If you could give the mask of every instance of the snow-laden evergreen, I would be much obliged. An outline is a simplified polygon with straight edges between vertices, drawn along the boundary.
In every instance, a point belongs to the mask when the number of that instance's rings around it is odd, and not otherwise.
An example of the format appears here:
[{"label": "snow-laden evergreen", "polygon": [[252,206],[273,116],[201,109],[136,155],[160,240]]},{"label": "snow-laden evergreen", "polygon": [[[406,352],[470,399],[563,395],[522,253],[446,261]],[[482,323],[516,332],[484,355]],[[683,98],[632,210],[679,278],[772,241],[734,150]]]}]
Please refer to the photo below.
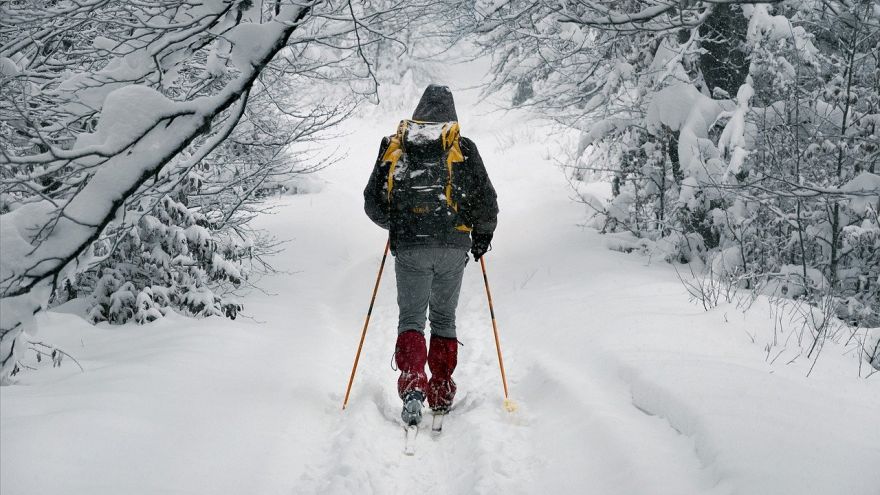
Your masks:
[{"label": "snow-laden evergreen", "polygon": [[[92,322],[107,321],[113,323],[124,323],[132,319],[140,323],[147,323],[163,316],[173,309],[192,316],[212,316],[225,315],[234,319],[241,306],[232,300],[224,300],[222,292],[216,294],[218,286],[240,287],[248,276],[248,268],[241,262],[248,257],[252,246],[228,235],[220,236],[213,232],[205,215],[193,211],[166,195],[150,213],[140,216],[137,227],[128,230],[117,246],[107,245],[96,248],[95,255],[104,257],[94,270],[81,275],[74,288],[73,283],[69,285],[71,291],[90,286],[88,317]],[[81,279],[89,276],[99,277],[90,284]]]}]

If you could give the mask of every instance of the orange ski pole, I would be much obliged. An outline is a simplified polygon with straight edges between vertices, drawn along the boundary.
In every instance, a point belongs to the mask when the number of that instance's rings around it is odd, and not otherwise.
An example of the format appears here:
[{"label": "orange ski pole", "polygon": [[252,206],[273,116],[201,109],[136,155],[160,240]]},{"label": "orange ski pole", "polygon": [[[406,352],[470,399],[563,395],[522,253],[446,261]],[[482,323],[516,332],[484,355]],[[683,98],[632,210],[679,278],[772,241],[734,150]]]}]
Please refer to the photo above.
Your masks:
[{"label": "orange ski pole", "polygon": [[509,399],[508,388],[502,355],[493,302],[489,285],[484,257],[482,255],[479,260],[481,265],[491,317],[495,342],[499,364],[504,391],[504,407],[510,412],[516,411],[516,405]]},{"label": "orange ski pole", "polygon": [[355,375],[370,319],[380,282],[390,245],[390,237],[386,244],[369,306],[359,343],[349,380],[342,408],[344,410],[347,406],[351,389]]}]

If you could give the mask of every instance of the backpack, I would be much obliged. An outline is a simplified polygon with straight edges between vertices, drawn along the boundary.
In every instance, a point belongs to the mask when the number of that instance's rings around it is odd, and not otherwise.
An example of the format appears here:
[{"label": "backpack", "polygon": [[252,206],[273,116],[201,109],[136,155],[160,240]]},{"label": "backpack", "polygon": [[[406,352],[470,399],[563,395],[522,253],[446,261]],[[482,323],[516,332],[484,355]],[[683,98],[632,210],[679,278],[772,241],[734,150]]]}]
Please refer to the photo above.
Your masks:
[{"label": "backpack", "polygon": [[430,122],[403,120],[391,140],[381,161],[390,163],[385,187],[390,211],[392,229],[407,237],[435,237],[455,230],[466,233],[472,230],[462,223],[458,211],[459,190],[453,182],[456,167],[465,162],[460,145],[460,130],[458,122]]}]

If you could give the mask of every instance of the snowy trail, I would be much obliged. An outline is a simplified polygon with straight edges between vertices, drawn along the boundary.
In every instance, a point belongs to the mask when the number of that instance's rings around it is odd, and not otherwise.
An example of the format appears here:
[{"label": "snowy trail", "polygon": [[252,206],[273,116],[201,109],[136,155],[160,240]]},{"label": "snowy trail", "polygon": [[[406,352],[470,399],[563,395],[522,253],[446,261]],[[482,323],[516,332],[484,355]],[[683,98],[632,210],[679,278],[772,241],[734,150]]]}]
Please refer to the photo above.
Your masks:
[{"label": "snowy trail", "polygon": [[[396,373],[390,367],[397,317],[395,300],[393,259],[389,258],[358,372],[349,408],[344,412],[339,411],[344,386],[370,290],[377,269],[383,237],[369,225],[364,239],[342,257],[346,261],[326,283],[325,297],[314,297],[327,319],[327,328],[339,333],[339,347],[334,357],[337,367],[329,407],[335,407],[333,425],[325,432],[328,447],[307,463],[296,491],[303,493],[351,493],[368,487],[371,493],[394,493],[420,486],[427,493],[491,493],[504,488],[511,489],[518,478],[512,475],[525,465],[517,458],[530,450],[519,432],[506,430],[494,423],[510,421],[500,413],[500,385],[494,351],[490,340],[467,339],[467,360],[461,363],[457,375],[462,383],[456,408],[449,416],[442,439],[430,438],[427,423],[423,425],[416,456],[402,456],[403,432],[399,419],[400,405],[394,387]],[[459,325],[463,328],[475,327],[474,321],[483,320],[480,324],[484,329],[487,321],[484,304],[461,310]],[[355,185],[346,194],[346,222],[363,215],[358,197],[360,191]],[[470,278],[468,286],[469,301],[484,296],[478,279]],[[311,239],[326,237],[322,232],[305,231],[303,237]],[[520,444],[504,444],[505,437]],[[327,204],[314,207],[323,212]],[[513,451],[511,455],[503,455],[504,450]],[[335,200],[328,190],[328,201]],[[322,266],[333,263],[322,259]]]},{"label": "snowy trail", "polygon": [[875,427],[880,401],[878,382],[856,379],[852,358],[828,354],[812,379],[803,378],[806,363],[772,367],[746,335],[766,325],[766,315],[743,316],[730,307],[707,313],[691,303],[667,264],[607,250],[602,236],[576,226],[583,218],[582,206],[570,201],[566,182],[547,155],[547,131],[513,116],[486,115],[472,92],[455,91],[464,134],[476,141],[500,198],[500,225],[488,263],[511,394],[521,408],[512,414],[503,410],[501,382],[479,266],[468,263],[459,308],[459,403],[436,440],[424,424],[414,458],[402,455],[403,435],[391,361],[396,324],[393,258],[386,267],[347,411],[341,411],[343,394],[386,237],[363,215],[361,194],[382,136],[392,132],[400,115],[383,114],[348,124],[349,135],[337,140],[349,157],[319,174],[326,183],[320,192],[276,199],[277,213],[260,219],[260,226],[291,242],[272,264],[286,272],[259,282],[271,295],[256,293],[245,299],[246,311],[257,320],[190,320],[173,316],[144,327],[92,327],[66,314],[43,315],[43,338],[72,351],[88,370],[85,374],[68,365],[23,376],[21,385],[0,389],[0,492],[6,494],[274,494],[423,493],[427,494],[568,493],[620,494],[877,495],[880,434]]},{"label": "snowy trail", "polygon": [[[459,310],[460,337],[464,344],[456,376],[461,402],[439,440],[431,439],[424,424],[415,458],[402,457],[402,429],[399,422],[399,402],[393,386],[397,375],[390,367],[396,324],[393,259],[389,259],[347,412],[340,413],[327,433],[328,448],[307,463],[297,488],[304,493],[347,493],[367,489],[372,493],[397,493],[418,488],[425,493],[530,493],[549,488],[571,488],[573,483],[585,484],[597,493],[637,493],[650,486],[654,493],[702,493],[700,467],[689,441],[682,439],[667,423],[634,409],[626,385],[603,368],[589,365],[596,352],[578,350],[568,356],[560,337],[579,328],[561,323],[555,327],[551,322],[582,295],[584,287],[564,298],[565,286],[544,293],[538,301],[504,301],[498,295],[502,341],[505,345],[514,398],[521,402],[522,410],[511,415],[501,408],[501,385],[482,281],[477,264],[468,264]],[[570,256],[558,256],[559,249],[584,234],[574,226],[582,211],[567,199],[565,179],[540,156],[543,146],[518,147],[514,160],[504,143],[512,138],[491,127],[469,133],[478,143],[501,196],[502,226],[497,239],[500,254],[489,256],[490,278],[499,294],[509,294],[511,286],[522,293],[538,274],[565,270]],[[292,198],[293,202],[307,202],[317,214],[337,205],[333,219],[313,225],[312,219],[288,228],[308,239],[327,239],[327,227],[354,234],[337,244],[330,238],[331,250],[320,264],[338,266],[322,297],[313,298],[317,304],[327,303],[328,324],[342,335],[341,348],[353,351],[383,242],[382,233],[362,217],[359,181],[350,181],[348,176],[368,171],[370,152],[382,134],[349,137],[350,159],[336,170],[343,172],[314,198]],[[524,326],[517,321],[531,311],[542,317],[542,322]],[[339,387],[345,384],[347,364],[343,358],[336,373]],[[540,195],[541,201],[523,202],[518,199],[530,194]],[[311,219],[304,211],[295,218]],[[395,124],[377,126],[380,132]],[[528,129],[518,128],[513,131],[528,134]],[[332,398],[341,403],[341,392]],[[365,230],[354,226],[366,222]],[[332,306],[341,302],[345,310]]]},{"label": "snowy trail", "polygon": [[[563,488],[576,479],[588,480],[597,493],[632,493],[637,486],[666,486],[656,493],[698,493],[689,480],[695,478],[696,462],[680,468],[680,458],[691,456],[688,445],[670,459],[670,447],[648,446],[635,456],[628,450],[649,438],[667,439],[675,436],[669,426],[634,409],[625,389],[609,390],[600,377],[586,376],[579,355],[571,362],[553,355],[553,341],[541,343],[555,330],[544,323],[529,328],[514,324],[520,315],[509,302],[499,301],[499,314],[515,316],[500,320],[502,340],[507,350],[514,399],[522,400],[523,410],[511,415],[501,408],[501,385],[483,285],[477,264],[468,264],[457,320],[463,345],[457,376],[460,405],[449,418],[441,439],[431,439],[425,423],[414,458],[401,456],[403,432],[399,420],[399,402],[394,389],[396,374],[390,367],[396,324],[393,258],[389,258],[347,412],[335,412],[333,423],[325,432],[327,447],[307,462],[296,489],[304,493],[349,493],[366,489],[372,493],[397,493],[418,488],[425,493],[531,493],[547,486],[548,472]],[[291,203],[308,203],[310,212],[292,204],[297,216],[286,217],[287,229],[298,234],[297,246],[312,254],[317,252],[302,243],[326,244],[321,260],[299,260],[302,266],[325,266],[324,288],[311,298],[326,318],[326,330],[334,332],[342,355],[332,357],[337,362],[335,389],[343,387],[381,252],[384,233],[370,224],[361,211],[361,180],[351,180],[352,176],[365,176],[371,165],[369,158],[383,131],[394,128],[394,123],[375,126],[377,135],[351,135],[346,142],[351,148],[350,158],[333,171],[326,190],[312,197],[291,198]],[[534,263],[539,252],[552,252],[563,240],[551,234],[570,230],[581,211],[566,199],[564,179],[538,156],[539,145],[515,162],[503,153],[495,128],[471,134],[477,142],[502,197],[502,225],[535,225],[530,240],[517,249],[501,230],[496,243],[505,256],[520,248],[522,257]],[[504,263],[494,265],[495,254],[489,256],[490,278],[502,295],[510,285],[529,286],[528,275],[516,268],[506,275]],[[515,198],[534,190],[560,198],[554,202],[517,205]],[[679,473],[685,481],[675,486],[651,473]],[[631,410],[627,423],[620,423],[620,408]],[[543,259],[544,270],[565,269]],[[327,407],[341,403],[341,389]],[[568,434],[581,439],[583,444],[567,441]],[[523,301],[519,311],[528,311],[529,302]],[[517,346],[513,334],[524,333]],[[524,352],[529,346],[540,350],[533,354]],[[329,230],[346,237],[337,241]],[[535,306],[535,312],[554,311]],[[320,218],[329,210],[333,218]]]}]

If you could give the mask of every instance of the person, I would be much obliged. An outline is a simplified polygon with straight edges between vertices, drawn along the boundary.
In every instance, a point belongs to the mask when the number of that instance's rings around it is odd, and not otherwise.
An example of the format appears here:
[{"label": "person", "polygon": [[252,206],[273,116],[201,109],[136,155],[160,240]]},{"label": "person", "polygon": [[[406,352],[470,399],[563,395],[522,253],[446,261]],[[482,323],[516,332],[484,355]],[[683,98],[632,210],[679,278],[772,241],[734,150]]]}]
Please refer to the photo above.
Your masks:
[{"label": "person", "polygon": [[[400,372],[397,384],[399,396],[403,400],[402,419],[408,425],[420,423],[425,398],[435,415],[445,413],[452,404],[456,390],[452,375],[457,365],[458,347],[455,315],[469,249],[476,261],[490,249],[497,222],[498,207],[495,192],[476,146],[470,139],[459,135],[458,120],[452,94],[448,87],[432,84],[426,88],[411,118],[402,121],[396,134],[383,138],[378,157],[364,192],[365,212],[372,221],[389,232],[390,247],[395,263],[399,315],[394,360]],[[430,322],[430,351],[425,338],[426,311]],[[425,370],[426,362],[431,373],[429,380]]]}]

